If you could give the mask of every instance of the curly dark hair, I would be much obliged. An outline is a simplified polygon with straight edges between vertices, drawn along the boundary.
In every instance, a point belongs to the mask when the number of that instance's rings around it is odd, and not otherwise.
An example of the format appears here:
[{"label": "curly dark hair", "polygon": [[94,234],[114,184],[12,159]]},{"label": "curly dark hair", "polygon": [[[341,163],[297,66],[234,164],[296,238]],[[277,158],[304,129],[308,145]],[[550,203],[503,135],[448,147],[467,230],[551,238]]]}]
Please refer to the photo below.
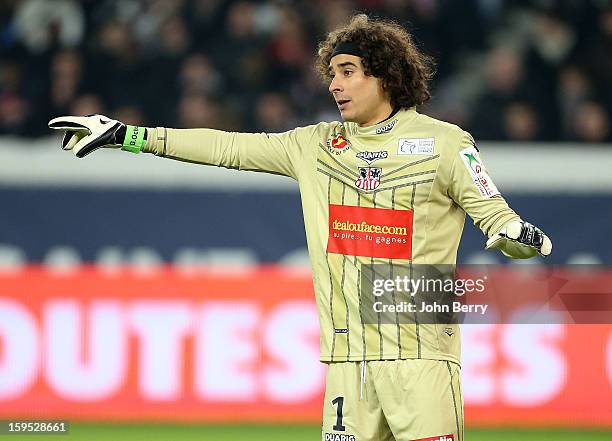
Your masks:
[{"label": "curly dark hair", "polygon": [[366,14],[357,14],[352,17],[347,25],[330,32],[325,40],[319,43],[318,54],[315,64],[316,70],[324,81],[330,81],[329,65],[332,53],[337,44],[348,42],[356,43],[363,56],[362,61],[365,73],[381,79],[383,88],[387,93],[394,109],[411,107],[422,104],[429,100],[431,96],[428,86],[428,81],[434,76],[434,63],[433,58],[421,52],[406,29],[398,23],[389,20],[379,19],[370,19]]}]

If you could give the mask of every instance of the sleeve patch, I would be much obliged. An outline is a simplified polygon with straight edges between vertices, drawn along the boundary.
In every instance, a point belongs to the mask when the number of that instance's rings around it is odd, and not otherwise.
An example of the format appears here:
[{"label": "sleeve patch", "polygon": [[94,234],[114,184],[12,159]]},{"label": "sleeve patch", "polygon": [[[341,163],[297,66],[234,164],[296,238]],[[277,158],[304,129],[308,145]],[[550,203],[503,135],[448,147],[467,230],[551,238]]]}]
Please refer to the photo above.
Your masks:
[{"label": "sleeve patch", "polygon": [[490,198],[499,195],[499,191],[486,171],[486,169],[480,158],[479,152],[475,146],[472,146],[458,152],[474,183],[474,184],[483,198]]}]

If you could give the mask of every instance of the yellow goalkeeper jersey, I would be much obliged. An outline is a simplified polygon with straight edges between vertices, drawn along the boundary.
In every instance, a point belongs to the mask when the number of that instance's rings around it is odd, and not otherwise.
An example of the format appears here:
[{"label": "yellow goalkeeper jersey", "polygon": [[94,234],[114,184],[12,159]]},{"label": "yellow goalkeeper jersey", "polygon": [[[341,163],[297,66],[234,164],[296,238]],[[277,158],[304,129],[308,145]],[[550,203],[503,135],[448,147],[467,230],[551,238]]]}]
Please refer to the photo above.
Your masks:
[{"label": "yellow goalkeeper jersey", "polygon": [[416,264],[455,264],[466,212],[486,235],[491,235],[509,221],[518,218],[501,196],[486,171],[472,137],[457,126],[422,115],[413,108],[402,110],[375,126],[361,127],[354,123],[324,122],[278,134],[225,132],[211,129],[149,129],[145,151],[169,158],[236,169],[281,174],[297,179],[299,186],[320,324],[321,362],[421,358],[460,362],[460,340],[458,325],[411,323],[365,323],[361,313],[360,275],[362,266],[377,263],[408,266]]}]

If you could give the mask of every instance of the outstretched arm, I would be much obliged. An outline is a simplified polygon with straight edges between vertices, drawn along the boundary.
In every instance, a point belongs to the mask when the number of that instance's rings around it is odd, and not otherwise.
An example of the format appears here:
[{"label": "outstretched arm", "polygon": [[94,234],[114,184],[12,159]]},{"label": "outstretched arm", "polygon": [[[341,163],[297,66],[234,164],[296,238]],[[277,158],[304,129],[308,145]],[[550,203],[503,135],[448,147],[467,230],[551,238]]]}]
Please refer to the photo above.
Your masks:
[{"label": "outstretched arm", "polygon": [[159,156],[183,161],[229,168],[264,172],[288,176],[298,179],[298,174],[306,152],[303,147],[310,145],[310,140],[315,134],[317,126],[308,126],[277,134],[228,132],[211,129],[193,129],[149,128],[126,125],[119,121],[113,120],[102,115],[83,116],[70,116],[55,118],[49,122],[49,128],[65,132],[61,147],[66,150],[72,150],[77,157],[81,158],[100,148],[118,148],[136,153],[145,152]]}]

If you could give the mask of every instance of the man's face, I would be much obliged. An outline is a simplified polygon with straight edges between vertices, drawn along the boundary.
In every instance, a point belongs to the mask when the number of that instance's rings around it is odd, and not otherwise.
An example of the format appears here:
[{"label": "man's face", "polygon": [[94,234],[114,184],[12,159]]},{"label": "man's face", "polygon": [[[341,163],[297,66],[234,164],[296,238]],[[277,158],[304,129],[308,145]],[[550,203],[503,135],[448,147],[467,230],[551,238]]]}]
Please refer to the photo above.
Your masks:
[{"label": "man's face", "polygon": [[387,118],[392,110],[389,99],[383,90],[381,80],[373,76],[366,75],[360,57],[344,54],[338,54],[331,59],[329,68],[332,79],[328,89],[332,94],[340,111],[343,120],[357,123],[362,126],[367,126],[375,124]]}]

